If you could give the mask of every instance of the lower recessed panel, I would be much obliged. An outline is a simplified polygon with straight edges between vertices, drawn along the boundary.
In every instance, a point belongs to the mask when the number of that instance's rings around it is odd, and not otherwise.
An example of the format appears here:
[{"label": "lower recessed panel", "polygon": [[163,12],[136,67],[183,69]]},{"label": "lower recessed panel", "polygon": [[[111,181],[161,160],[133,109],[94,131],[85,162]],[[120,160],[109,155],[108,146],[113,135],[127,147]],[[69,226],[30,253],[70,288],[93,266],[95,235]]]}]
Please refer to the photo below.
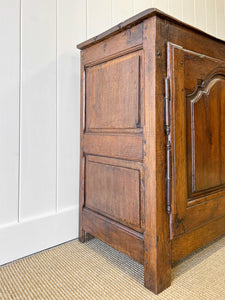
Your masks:
[{"label": "lower recessed panel", "polygon": [[115,165],[116,159],[113,159],[114,164],[113,166],[111,160],[107,161],[107,159],[103,161],[100,160],[94,161],[87,159],[86,166],[86,182],[85,205],[86,207],[127,225],[131,227],[135,227],[140,228],[141,224],[140,219],[140,209],[141,205],[140,188],[140,170],[129,166],[129,162],[124,165]]}]

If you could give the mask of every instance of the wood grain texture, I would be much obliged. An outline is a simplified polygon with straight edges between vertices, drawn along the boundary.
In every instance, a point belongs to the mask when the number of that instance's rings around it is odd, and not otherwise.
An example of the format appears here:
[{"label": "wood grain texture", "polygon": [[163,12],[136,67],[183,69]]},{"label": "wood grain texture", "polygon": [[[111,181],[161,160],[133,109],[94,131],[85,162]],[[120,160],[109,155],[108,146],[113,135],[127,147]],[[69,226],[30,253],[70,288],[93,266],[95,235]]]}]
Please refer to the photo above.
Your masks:
[{"label": "wood grain texture", "polygon": [[165,195],[165,158],[166,150],[164,128],[164,121],[163,117],[164,111],[163,103],[164,95],[164,80],[160,80],[166,76],[166,65],[165,42],[166,33],[163,21],[155,17],[153,17],[144,22],[144,44],[145,66],[145,118],[144,137],[146,141],[144,149],[145,154],[144,159],[145,175],[145,236],[144,243],[145,247],[144,258],[144,276],[145,286],[157,294],[167,287],[171,284],[170,244],[169,231],[169,219],[166,212]]},{"label": "wood grain texture", "polygon": [[173,165],[174,174],[173,189],[174,187],[172,210],[171,233],[171,237],[185,233],[196,228],[202,224],[209,222],[212,218],[224,215],[224,206],[225,194],[223,178],[224,180],[224,134],[223,123],[224,118],[223,114],[224,108],[224,62],[220,60],[197,53],[182,49],[178,46],[170,45],[169,55],[172,59],[169,63],[170,67],[172,112],[173,120],[172,124],[174,152]]},{"label": "wood grain texture", "polygon": [[186,234],[187,235],[182,235],[172,241],[172,261],[173,263],[179,260],[185,256],[189,254],[202,247],[213,240],[225,234],[225,216],[222,216],[222,217],[215,219],[209,223]]},{"label": "wood grain texture", "polygon": [[82,61],[86,68],[87,67],[98,64],[111,59],[122,56],[122,55],[133,51],[138,48],[139,50],[142,46],[142,24],[138,24],[138,25],[130,28],[120,33],[115,36],[110,37],[106,40],[98,43],[92,47],[86,48],[82,51]]},{"label": "wood grain texture", "polygon": [[[160,9],[153,8],[149,8],[130,18],[113,27],[98,35],[84,42],[77,45],[78,48],[82,50],[95,44],[107,38],[111,35],[112,36],[130,27],[140,23],[146,19],[147,19],[156,15],[173,23],[177,25],[179,25],[179,24],[185,28],[190,30],[190,29],[198,34],[203,34],[201,35],[209,38],[209,37],[213,39],[214,40],[219,40],[212,36],[216,34],[217,33],[209,29],[208,34],[188,24],[174,18],[159,10]],[[208,7],[207,10],[208,13],[207,16],[208,23],[209,24],[210,24],[215,17],[214,13],[215,9],[214,7],[212,11],[212,16],[211,20],[208,20],[210,18],[210,14],[209,13],[210,9]],[[206,2],[206,6],[211,4],[207,3]],[[182,19],[182,16],[180,15],[180,19]],[[208,27],[206,28],[211,28],[208,24]],[[208,35],[210,34],[212,35],[210,36]]]},{"label": "wood grain texture", "polygon": [[140,51],[134,54],[130,54],[123,57],[112,60],[103,64],[99,64],[91,68],[86,69],[86,86],[87,84],[85,104],[86,102],[86,131],[91,131],[91,129],[127,129],[140,127],[139,105],[140,101],[139,97],[140,83]]},{"label": "wood grain texture", "polygon": [[143,265],[143,235],[134,231],[130,229],[129,230],[124,226],[117,223],[95,213],[87,209],[83,209],[83,227],[85,231],[93,235],[111,246],[116,249],[123,252]]},{"label": "wood grain texture", "polygon": [[83,149],[82,149],[85,153],[114,157],[139,161],[143,161],[143,140],[142,135],[127,134],[100,134],[94,133],[92,134],[85,134],[83,138]]},{"label": "wood grain texture", "polygon": [[[204,95],[197,103],[193,104],[194,108],[193,117],[192,115],[193,129],[196,135],[191,139],[194,139],[194,145],[193,154],[195,159],[194,164],[196,170],[192,170],[192,174],[194,181],[194,185],[191,189],[195,192],[217,187],[225,183],[225,174],[221,171],[225,171],[225,162],[223,158],[224,156],[225,148],[223,148],[224,142],[224,138],[223,130],[224,120],[223,109],[221,112],[221,107],[224,107],[224,103],[225,79],[224,82],[220,82],[214,85],[210,91],[209,95]],[[205,148],[201,148],[203,144]]]},{"label": "wood grain texture", "polygon": [[[146,287],[155,293],[159,293],[171,284],[171,263],[209,242],[224,233],[225,191],[223,182],[224,162],[224,88],[223,77],[225,48],[223,43],[187,26],[155,10],[149,10],[129,20],[101,35],[80,45],[82,66],[81,123],[80,239],[83,243],[90,236],[95,236],[144,264],[144,282]],[[127,73],[132,72],[132,80],[137,81],[137,56],[143,62],[139,67],[139,81],[144,83],[139,86],[141,99],[139,109],[141,128],[133,128],[137,110],[128,108],[134,103],[133,92],[137,90],[130,83]],[[167,110],[167,127],[164,122],[165,112],[164,99],[166,93],[169,103]],[[171,165],[172,184],[166,184],[165,178]],[[165,93],[165,77],[170,84]],[[172,202],[168,204],[167,195],[172,195]],[[167,155],[168,141],[172,155]],[[122,73],[123,63],[127,74]],[[172,204],[171,214],[167,207]],[[85,69],[93,74],[84,74]],[[111,79],[110,85],[107,81],[108,75]],[[123,98],[122,103],[116,101]],[[188,245],[185,249],[185,240]],[[126,107],[130,112],[125,112]]]},{"label": "wood grain texture", "polygon": [[116,165],[116,159],[114,163],[109,159],[104,162],[102,160],[94,159],[93,156],[91,161],[88,155],[86,166],[86,177],[85,200],[85,207],[89,208],[104,215],[116,220],[120,223],[125,224],[138,230],[141,226],[140,219],[141,221],[141,208],[140,177],[140,170],[132,168],[132,164],[128,165]]}]

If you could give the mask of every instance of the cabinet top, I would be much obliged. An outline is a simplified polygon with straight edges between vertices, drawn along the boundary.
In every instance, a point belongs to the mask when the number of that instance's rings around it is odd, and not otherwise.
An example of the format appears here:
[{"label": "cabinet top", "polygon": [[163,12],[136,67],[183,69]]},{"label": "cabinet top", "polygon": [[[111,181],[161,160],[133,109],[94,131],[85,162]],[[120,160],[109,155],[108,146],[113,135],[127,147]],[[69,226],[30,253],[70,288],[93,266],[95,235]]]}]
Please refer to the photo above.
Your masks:
[{"label": "cabinet top", "polygon": [[77,48],[82,50],[95,44],[120,32],[126,29],[143,21],[144,20],[156,15],[160,17],[173,22],[181,25],[184,27],[189,28],[193,30],[199,32],[197,33],[202,34],[219,41],[224,41],[213,36],[199,29],[181,21],[155,8],[150,8],[148,9],[143,11],[122,22],[115,26],[114,26],[100,34],[85,41],[77,45]]}]

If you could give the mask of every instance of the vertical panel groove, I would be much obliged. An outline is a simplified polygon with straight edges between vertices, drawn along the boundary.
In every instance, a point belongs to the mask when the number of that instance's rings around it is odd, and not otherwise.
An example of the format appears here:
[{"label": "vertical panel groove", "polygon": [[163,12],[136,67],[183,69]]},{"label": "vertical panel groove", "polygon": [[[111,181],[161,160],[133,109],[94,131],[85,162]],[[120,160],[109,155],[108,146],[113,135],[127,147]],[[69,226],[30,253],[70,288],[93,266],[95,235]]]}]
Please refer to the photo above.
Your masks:
[{"label": "vertical panel groove", "polygon": [[194,26],[196,26],[196,0],[194,0]]},{"label": "vertical panel groove", "polygon": [[207,33],[207,6],[206,3],[207,5],[206,1],[207,0],[203,1],[205,2],[205,30]]},{"label": "vertical panel groove", "polygon": [[218,20],[217,7],[218,6],[215,1],[215,16],[216,30],[216,36],[218,36]]},{"label": "vertical panel groove", "polygon": [[59,195],[58,197],[59,192],[58,183],[58,176],[59,158],[59,149],[58,145],[59,141],[59,100],[59,76],[59,68],[58,45],[58,22],[59,16],[58,11],[59,5],[58,1],[60,0],[56,0],[56,205],[55,210],[57,214],[58,210],[58,201]]},{"label": "vertical panel groove", "polygon": [[212,0],[206,0],[206,27],[207,33],[208,33],[215,36],[216,34],[216,1]]},{"label": "vertical panel groove", "polygon": [[18,148],[18,212],[17,221],[19,224],[20,220],[21,202],[21,155],[21,124],[22,102],[22,55],[22,0],[20,0],[19,5],[19,118],[18,123],[19,121],[18,127],[19,125]]},{"label": "vertical panel groove", "polygon": [[216,36],[221,39],[225,39],[225,0],[217,0],[216,3],[215,11],[216,15]]},{"label": "vertical panel groove", "polygon": [[181,19],[183,22],[184,18],[184,8],[183,1],[181,1],[181,5],[182,11]]},{"label": "vertical panel groove", "polygon": [[111,0],[111,26],[113,26],[113,0]]},{"label": "vertical panel groove", "polygon": [[[87,36],[88,24],[88,0],[86,0],[86,38],[87,40]],[[111,24],[112,22],[112,15],[111,17]],[[112,6],[112,0],[111,1],[111,8]]]},{"label": "vertical panel groove", "polygon": [[[89,16],[89,26],[90,24],[90,15],[93,11],[95,19],[99,16],[92,9],[97,9],[97,5],[90,9],[90,4],[87,0],[78,2],[73,0],[57,0],[57,46],[58,80],[57,84],[58,86],[57,97],[58,105],[57,107],[58,131],[57,135],[58,141],[57,145],[58,157],[57,175],[58,179],[58,213],[71,206],[78,205],[79,185],[79,133],[80,123],[79,119],[80,115],[80,55],[79,50],[76,50],[75,45],[87,38],[88,31],[86,27],[87,21],[87,13]],[[89,11],[87,11],[87,2],[89,6]],[[78,215],[73,217],[78,219]],[[109,24],[110,22],[110,14],[109,16]]]},{"label": "vertical panel groove", "polygon": [[20,180],[20,221],[29,218],[39,215],[55,211],[56,203],[56,99],[56,0],[42,0],[38,1],[32,0],[22,0],[22,16],[21,21],[22,25],[21,44],[21,70],[22,74],[21,79],[21,136],[20,141],[21,145]]},{"label": "vertical panel groove", "polygon": [[111,0],[111,19],[112,17],[111,21],[112,27],[114,24],[113,23],[114,15],[114,11],[113,7],[114,9],[113,0]]}]

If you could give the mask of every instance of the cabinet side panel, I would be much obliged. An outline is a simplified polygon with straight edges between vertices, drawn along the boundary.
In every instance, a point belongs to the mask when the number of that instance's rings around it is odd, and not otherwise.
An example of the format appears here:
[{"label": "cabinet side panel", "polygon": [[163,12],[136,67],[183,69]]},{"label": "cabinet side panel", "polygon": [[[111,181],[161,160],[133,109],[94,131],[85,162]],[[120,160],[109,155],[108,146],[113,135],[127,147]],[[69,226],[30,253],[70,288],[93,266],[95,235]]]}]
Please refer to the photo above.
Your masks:
[{"label": "cabinet side panel", "polygon": [[[137,234],[143,242],[144,220],[144,208],[143,161],[144,87],[142,30],[142,24],[138,24],[83,50],[81,54],[81,102],[81,164],[80,197],[80,239],[83,243],[90,235],[101,238],[105,242],[116,248],[120,245],[119,249],[138,261],[143,260],[139,252],[128,246],[130,239],[129,232],[134,240]],[[120,234],[108,233],[116,227],[120,227]],[[92,216],[91,222],[87,217]],[[95,226],[98,222],[99,226]]]},{"label": "cabinet side panel", "polygon": [[139,126],[139,116],[138,112],[139,106],[139,92],[140,72],[139,68],[140,60],[140,56],[136,54],[132,54],[121,58],[115,59],[106,63],[95,66],[86,70],[86,124],[87,130],[93,129],[118,128],[135,128]]},{"label": "cabinet side panel", "polygon": [[86,172],[86,199],[85,206],[119,221],[123,223],[130,223],[131,225],[140,226],[139,191],[139,172],[140,171],[123,167],[104,164],[97,162],[88,162]]}]

